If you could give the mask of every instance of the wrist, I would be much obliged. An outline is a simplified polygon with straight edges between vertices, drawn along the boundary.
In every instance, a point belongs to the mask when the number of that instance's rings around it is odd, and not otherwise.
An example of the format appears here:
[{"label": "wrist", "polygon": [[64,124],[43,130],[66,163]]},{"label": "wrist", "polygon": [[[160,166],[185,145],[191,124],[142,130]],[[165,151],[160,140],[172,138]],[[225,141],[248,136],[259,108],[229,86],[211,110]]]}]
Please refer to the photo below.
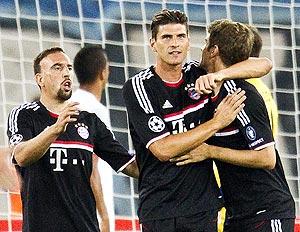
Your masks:
[{"label": "wrist", "polygon": [[220,82],[225,80],[227,80],[225,79],[230,77],[226,75],[226,69],[221,69],[223,70],[220,70],[216,72],[215,71],[215,75],[218,77],[214,80],[217,82]]},{"label": "wrist", "polygon": [[224,128],[224,126],[223,121],[218,118],[219,117],[214,116],[210,121],[211,123],[210,127],[212,131],[214,134],[220,130]]},{"label": "wrist", "polygon": [[50,127],[46,128],[45,132],[47,130],[48,130],[55,136],[59,136],[62,132],[61,128],[55,124],[51,125]]}]

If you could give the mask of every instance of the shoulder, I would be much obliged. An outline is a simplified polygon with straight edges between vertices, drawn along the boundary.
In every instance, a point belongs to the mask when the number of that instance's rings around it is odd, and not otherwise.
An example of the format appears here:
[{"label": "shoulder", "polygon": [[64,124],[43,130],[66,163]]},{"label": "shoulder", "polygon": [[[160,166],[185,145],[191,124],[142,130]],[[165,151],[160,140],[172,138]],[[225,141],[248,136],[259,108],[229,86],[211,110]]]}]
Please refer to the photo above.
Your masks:
[{"label": "shoulder", "polygon": [[154,75],[154,74],[151,67],[148,68],[143,70],[139,72],[130,78],[127,82],[144,81],[150,80]]},{"label": "shoulder", "polygon": [[40,105],[36,102],[30,102],[28,103],[24,103],[21,105],[17,106],[12,109],[10,113],[10,117],[12,116],[16,116],[15,117],[21,114],[31,114],[35,112],[39,109],[40,109]]},{"label": "shoulder", "polygon": [[241,79],[238,79],[234,80],[228,80],[224,81],[223,85],[227,93],[232,93],[239,88],[240,88],[246,92],[246,95],[251,94],[259,94],[257,90],[253,85],[246,81]]},{"label": "shoulder", "polygon": [[191,61],[186,62],[183,67],[182,69],[186,76],[189,76],[195,78],[195,77],[198,78],[199,76],[207,74],[207,73],[204,69],[200,67],[200,63],[198,61],[194,60],[189,60]]},{"label": "shoulder", "polygon": [[143,88],[151,83],[153,83],[154,80],[155,82],[154,74],[151,67],[148,68],[143,70],[136,74],[126,81],[123,87],[123,91],[127,91],[130,89],[136,90],[142,88]]}]

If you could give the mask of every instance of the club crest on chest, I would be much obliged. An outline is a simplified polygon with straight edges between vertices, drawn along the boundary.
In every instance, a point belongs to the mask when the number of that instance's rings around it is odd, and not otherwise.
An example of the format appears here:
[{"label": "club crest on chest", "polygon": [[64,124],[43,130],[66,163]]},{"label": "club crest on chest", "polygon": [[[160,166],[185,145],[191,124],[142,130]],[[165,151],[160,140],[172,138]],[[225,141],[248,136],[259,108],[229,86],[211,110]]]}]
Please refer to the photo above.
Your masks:
[{"label": "club crest on chest", "polygon": [[187,84],[185,88],[185,90],[186,90],[189,97],[194,100],[199,100],[201,96],[200,94],[196,92],[194,83],[189,83],[191,84]]},{"label": "club crest on chest", "polygon": [[75,128],[77,128],[77,132],[81,138],[86,139],[90,136],[89,135],[88,126],[87,126],[83,123],[77,123],[76,125],[75,123]]}]

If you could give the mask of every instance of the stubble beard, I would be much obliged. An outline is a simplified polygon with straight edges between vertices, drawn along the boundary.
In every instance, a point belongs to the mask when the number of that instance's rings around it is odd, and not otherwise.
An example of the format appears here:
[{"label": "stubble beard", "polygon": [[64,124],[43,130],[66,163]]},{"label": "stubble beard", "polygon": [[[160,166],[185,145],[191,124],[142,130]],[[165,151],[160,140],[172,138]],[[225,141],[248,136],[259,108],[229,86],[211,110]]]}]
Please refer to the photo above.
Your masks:
[{"label": "stubble beard", "polygon": [[57,96],[59,97],[57,98],[63,101],[65,101],[71,98],[72,92],[72,90],[68,92],[65,91],[61,89],[59,89]]}]

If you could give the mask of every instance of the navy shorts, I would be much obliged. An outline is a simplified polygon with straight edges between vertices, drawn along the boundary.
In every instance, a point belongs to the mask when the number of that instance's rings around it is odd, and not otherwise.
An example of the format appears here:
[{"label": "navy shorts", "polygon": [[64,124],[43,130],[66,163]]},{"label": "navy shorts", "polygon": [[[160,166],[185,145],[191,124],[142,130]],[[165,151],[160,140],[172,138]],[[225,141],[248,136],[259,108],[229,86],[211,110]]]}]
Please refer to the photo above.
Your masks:
[{"label": "navy shorts", "polygon": [[224,226],[224,232],[276,232],[294,232],[295,220],[296,219],[292,219],[286,218],[288,219],[277,219],[263,220],[254,222],[252,221],[251,223],[246,220],[227,221]]},{"label": "navy shorts", "polygon": [[158,220],[147,221],[141,224],[142,228],[142,232],[217,232],[217,228],[218,210],[212,210],[214,211],[202,212],[194,215],[190,215],[182,217],[170,218],[166,219]]}]

